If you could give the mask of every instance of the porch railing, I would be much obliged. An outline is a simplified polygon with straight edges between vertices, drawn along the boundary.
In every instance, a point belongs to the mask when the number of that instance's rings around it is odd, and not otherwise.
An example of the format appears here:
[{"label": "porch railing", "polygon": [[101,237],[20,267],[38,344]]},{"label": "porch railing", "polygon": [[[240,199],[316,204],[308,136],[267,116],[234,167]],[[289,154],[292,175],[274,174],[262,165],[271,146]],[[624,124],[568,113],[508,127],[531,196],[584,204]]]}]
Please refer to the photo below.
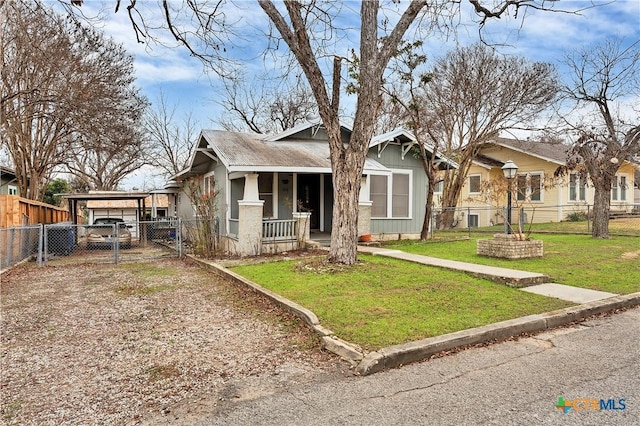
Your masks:
[{"label": "porch railing", "polygon": [[296,240],[297,236],[296,221],[294,218],[289,220],[263,220],[263,230],[262,237],[264,242],[273,241]]}]

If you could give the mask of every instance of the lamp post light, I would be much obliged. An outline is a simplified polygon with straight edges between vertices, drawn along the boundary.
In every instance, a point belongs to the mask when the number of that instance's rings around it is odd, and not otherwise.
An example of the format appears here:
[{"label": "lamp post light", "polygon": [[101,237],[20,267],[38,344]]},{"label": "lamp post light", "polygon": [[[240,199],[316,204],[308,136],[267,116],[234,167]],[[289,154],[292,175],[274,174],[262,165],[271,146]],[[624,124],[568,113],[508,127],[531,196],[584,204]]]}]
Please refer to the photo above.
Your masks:
[{"label": "lamp post light", "polygon": [[517,165],[510,160],[509,160],[503,165],[502,170],[504,175],[508,182],[507,205],[507,211],[506,218],[507,224],[506,231],[507,235],[512,233],[511,226],[512,195],[512,182],[516,175],[518,169]]}]

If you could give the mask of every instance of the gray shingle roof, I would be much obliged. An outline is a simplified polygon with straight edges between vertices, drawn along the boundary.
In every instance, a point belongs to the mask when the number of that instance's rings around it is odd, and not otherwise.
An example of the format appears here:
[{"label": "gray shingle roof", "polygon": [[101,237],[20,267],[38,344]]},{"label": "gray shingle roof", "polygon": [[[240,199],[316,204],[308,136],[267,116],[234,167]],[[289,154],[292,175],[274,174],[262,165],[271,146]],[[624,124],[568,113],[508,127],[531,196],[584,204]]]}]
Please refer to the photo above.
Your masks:
[{"label": "gray shingle roof", "polygon": [[502,146],[532,155],[561,164],[565,164],[570,147],[566,145],[558,143],[551,143],[535,141],[498,138],[495,144]]}]

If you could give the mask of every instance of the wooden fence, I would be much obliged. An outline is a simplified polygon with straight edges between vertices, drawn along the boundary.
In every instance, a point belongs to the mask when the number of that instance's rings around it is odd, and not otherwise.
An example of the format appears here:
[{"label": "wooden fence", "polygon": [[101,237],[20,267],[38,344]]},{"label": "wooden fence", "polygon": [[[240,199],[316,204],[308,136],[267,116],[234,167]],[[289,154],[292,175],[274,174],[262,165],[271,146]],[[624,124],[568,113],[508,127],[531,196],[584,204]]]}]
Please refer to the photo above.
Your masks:
[{"label": "wooden fence", "polygon": [[63,222],[68,220],[68,210],[41,202],[27,199],[12,195],[0,195],[0,228],[6,228],[18,226]]}]

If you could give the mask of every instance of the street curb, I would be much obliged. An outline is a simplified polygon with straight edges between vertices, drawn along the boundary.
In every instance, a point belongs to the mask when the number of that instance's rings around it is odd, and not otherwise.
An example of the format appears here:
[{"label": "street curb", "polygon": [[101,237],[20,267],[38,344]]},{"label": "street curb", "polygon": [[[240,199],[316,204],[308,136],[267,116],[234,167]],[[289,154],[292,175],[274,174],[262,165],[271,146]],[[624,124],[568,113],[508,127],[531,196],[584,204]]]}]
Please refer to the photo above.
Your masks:
[{"label": "street curb", "polygon": [[364,354],[362,350],[355,345],[340,339],[330,330],[321,325],[318,318],[312,311],[253,282],[214,262],[210,262],[187,254],[188,258],[212,270],[218,275],[229,279],[267,297],[281,307],[300,318],[306,323],[321,337],[324,348],[336,354],[354,365],[357,373],[363,376],[415,362],[422,361],[442,351],[465,347],[494,340],[503,340],[526,333],[538,332],[583,320],[591,316],[616,310],[640,305],[640,292],[627,295],[617,296],[545,313],[531,315],[421,340],[383,348],[377,351]]},{"label": "street curb", "polygon": [[375,352],[367,353],[355,370],[361,375],[369,375],[387,369],[401,366],[410,363],[424,360],[440,352],[495,340],[501,340],[527,333],[537,332],[583,320],[591,316],[624,308],[640,305],[640,292],[627,295],[614,297],[563,309],[540,314],[531,315],[475,328],[460,331],[418,341],[387,347]]}]

